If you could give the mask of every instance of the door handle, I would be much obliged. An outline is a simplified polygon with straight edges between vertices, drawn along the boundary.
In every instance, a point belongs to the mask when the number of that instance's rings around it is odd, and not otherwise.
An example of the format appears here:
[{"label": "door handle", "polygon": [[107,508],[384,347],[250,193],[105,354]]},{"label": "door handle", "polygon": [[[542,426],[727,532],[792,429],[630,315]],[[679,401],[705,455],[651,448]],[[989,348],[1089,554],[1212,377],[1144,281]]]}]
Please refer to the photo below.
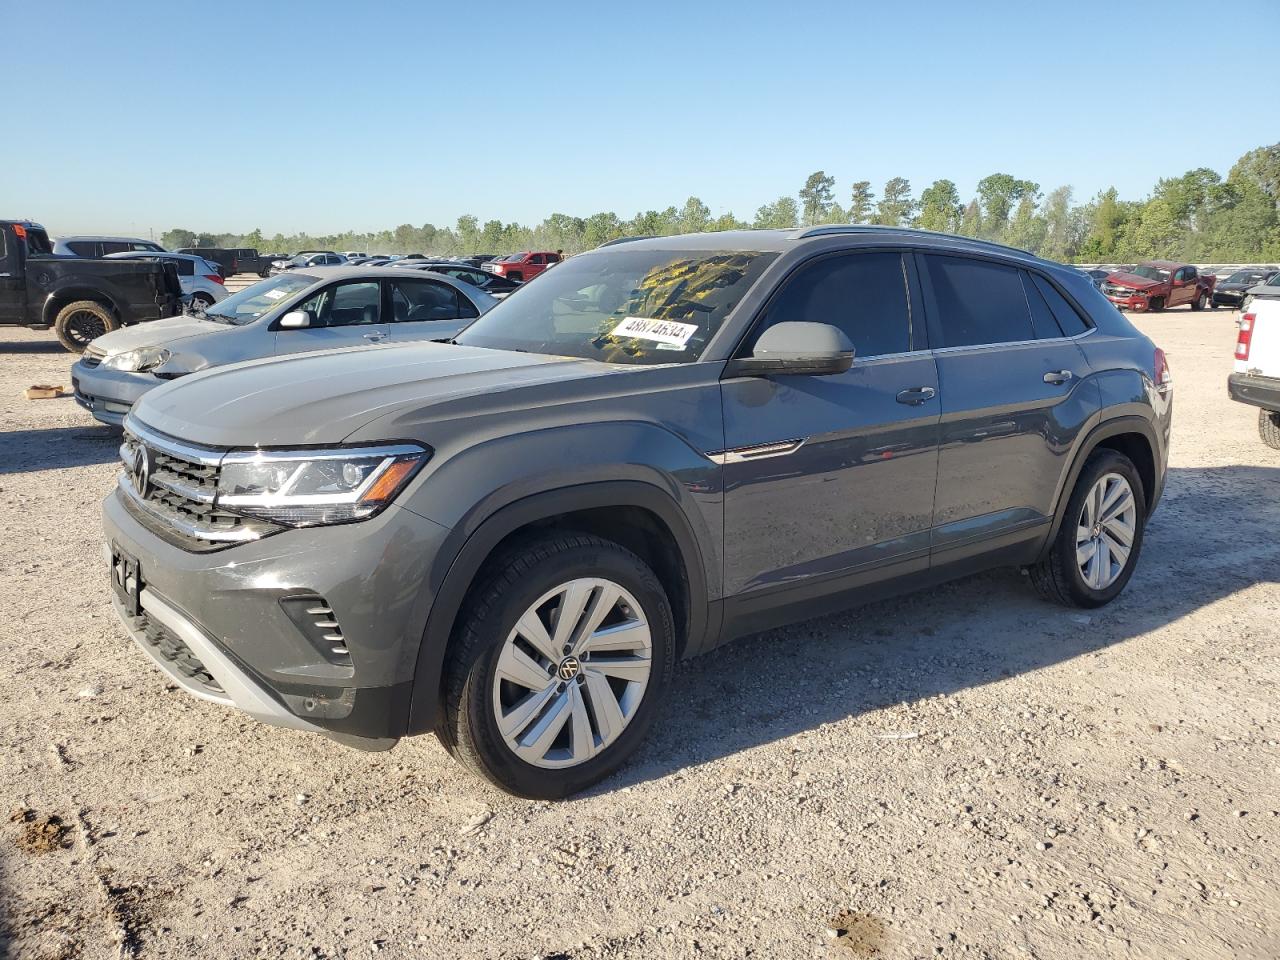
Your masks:
[{"label": "door handle", "polygon": [[905,389],[896,395],[897,402],[908,405],[916,406],[921,405],[930,400],[936,396],[936,390],[928,386]]},{"label": "door handle", "polygon": [[1060,385],[1065,383],[1072,379],[1073,375],[1070,370],[1062,370],[1058,371],[1051,371],[1044,374],[1043,381],[1049,384]]}]

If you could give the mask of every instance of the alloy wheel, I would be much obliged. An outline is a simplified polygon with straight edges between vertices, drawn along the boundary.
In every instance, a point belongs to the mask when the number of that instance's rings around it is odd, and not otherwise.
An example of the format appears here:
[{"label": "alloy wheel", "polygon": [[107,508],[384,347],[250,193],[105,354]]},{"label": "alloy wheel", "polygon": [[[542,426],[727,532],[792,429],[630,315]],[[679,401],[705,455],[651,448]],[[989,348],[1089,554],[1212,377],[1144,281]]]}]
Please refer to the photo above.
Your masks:
[{"label": "alloy wheel", "polygon": [[579,578],[550,589],[525,610],[503,643],[493,674],[492,703],[497,726],[508,748],[525,762],[541,768],[564,768],[582,764],[609,747],[624,731],[640,706],[651,676],[653,649],[652,633],[641,608],[631,593],[615,582],[597,578]]},{"label": "alloy wheel", "polygon": [[94,313],[86,310],[80,310],[68,317],[65,326],[65,331],[68,338],[79,345],[84,346],[107,332],[107,327],[101,317]]},{"label": "alloy wheel", "polygon": [[1097,480],[1085,500],[1077,523],[1076,546],[1076,560],[1084,583],[1093,590],[1101,591],[1112,585],[1122,573],[1129,561],[1136,531],[1137,505],[1132,487],[1124,477],[1116,473],[1107,473]]}]

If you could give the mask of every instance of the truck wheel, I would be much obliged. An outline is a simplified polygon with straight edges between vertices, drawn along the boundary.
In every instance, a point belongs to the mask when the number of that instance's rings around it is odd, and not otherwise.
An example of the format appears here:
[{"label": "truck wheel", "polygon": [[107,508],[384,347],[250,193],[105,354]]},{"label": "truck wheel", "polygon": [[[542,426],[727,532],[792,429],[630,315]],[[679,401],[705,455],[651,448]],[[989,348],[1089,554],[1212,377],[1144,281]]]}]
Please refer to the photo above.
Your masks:
[{"label": "truck wheel", "polygon": [[100,303],[86,300],[73,302],[62,308],[55,319],[54,328],[59,340],[66,349],[74,353],[81,353],[91,341],[119,327],[119,322],[109,308]]},{"label": "truck wheel", "polygon": [[526,798],[557,799],[580,791],[615,772],[642,741],[673,675],[675,654],[673,617],[666,593],[651,569],[633,552],[600,537],[568,533],[533,541],[501,556],[468,596],[445,664],[444,710],[437,736],[459,762],[505,791]]},{"label": "truck wheel", "polygon": [[1161,297],[1156,297],[1151,300],[1149,306],[1150,312],[1161,312],[1164,308],[1164,299]]},{"label": "truck wheel", "polygon": [[1269,447],[1280,450],[1280,413],[1264,410],[1259,410],[1259,432],[1262,440]]},{"label": "truck wheel", "polygon": [[505,275],[510,279],[516,282],[523,282],[524,278],[522,272],[515,272]]},{"label": "truck wheel", "polygon": [[1058,533],[1045,560],[1028,568],[1032,582],[1043,598],[1068,606],[1091,608],[1107,604],[1123,590],[1133,572],[1142,546],[1145,518],[1145,503],[1142,481],[1132,462],[1120,452],[1103,448],[1092,452],[1073,489]]},{"label": "truck wheel", "polygon": [[1195,300],[1191,301],[1191,309],[1194,311],[1199,311],[1203,309],[1205,305],[1206,298],[1204,294],[1200,293]]}]

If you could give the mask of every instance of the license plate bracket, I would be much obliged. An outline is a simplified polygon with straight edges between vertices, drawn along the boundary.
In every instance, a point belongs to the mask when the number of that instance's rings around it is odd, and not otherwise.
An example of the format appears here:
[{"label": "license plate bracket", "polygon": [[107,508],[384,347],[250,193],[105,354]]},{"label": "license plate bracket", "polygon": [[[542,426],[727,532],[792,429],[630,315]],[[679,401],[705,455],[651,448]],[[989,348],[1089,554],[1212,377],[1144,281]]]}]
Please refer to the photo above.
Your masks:
[{"label": "license plate bracket", "polygon": [[126,614],[131,617],[137,617],[140,613],[140,595],[143,588],[139,561],[119,548],[113,543],[111,547],[111,582],[113,590],[123,606]]}]

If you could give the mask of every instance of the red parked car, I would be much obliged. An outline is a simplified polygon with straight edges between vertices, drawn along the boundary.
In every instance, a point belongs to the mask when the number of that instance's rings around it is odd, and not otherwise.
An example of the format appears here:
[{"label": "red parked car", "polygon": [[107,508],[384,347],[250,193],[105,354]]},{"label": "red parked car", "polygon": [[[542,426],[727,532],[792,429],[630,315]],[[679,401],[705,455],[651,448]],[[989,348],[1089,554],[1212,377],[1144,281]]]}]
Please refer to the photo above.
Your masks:
[{"label": "red parked car", "polygon": [[1158,260],[1138,264],[1130,270],[1111,273],[1101,285],[1101,291],[1119,308],[1137,311],[1158,311],[1188,303],[1192,310],[1201,310],[1207,303],[1217,308],[1212,299],[1216,277],[1212,275],[1200,275],[1194,265]]},{"label": "red parked car", "polygon": [[561,261],[562,257],[559,252],[540,251],[542,252],[526,251],[483,263],[481,269],[517,281],[527,281],[552,265]]}]

